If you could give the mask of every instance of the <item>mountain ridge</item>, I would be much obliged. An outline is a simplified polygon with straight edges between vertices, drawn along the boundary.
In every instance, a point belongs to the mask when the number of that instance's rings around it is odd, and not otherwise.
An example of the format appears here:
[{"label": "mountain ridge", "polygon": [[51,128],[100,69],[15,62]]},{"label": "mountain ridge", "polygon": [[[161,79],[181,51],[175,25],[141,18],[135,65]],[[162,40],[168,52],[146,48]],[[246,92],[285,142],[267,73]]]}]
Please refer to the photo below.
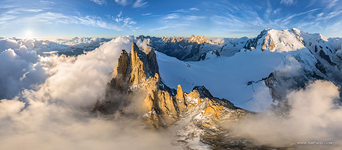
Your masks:
[{"label": "mountain ridge", "polygon": [[[159,75],[158,67],[153,67],[153,65],[158,65],[156,60],[157,58],[153,49],[147,54],[139,49],[133,41],[131,52],[122,51],[116,66],[112,74],[112,80],[108,83],[105,98],[98,101],[92,110],[94,112],[98,112],[109,115],[119,113],[122,115],[129,116],[140,119],[144,124],[145,128],[158,130],[170,128],[178,128],[178,132],[190,133],[188,134],[178,134],[177,137],[179,140],[178,144],[182,144],[186,147],[190,141],[194,138],[210,145],[219,147],[220,144],[211,138],[224,138],[220,135],[211,135],[210,132],[217,132],[223,130],[220,126],[220,122],[225,121],[235,121],[246,116],[252,112],[239,108],[229,101],[225,99],[220,99],[215,97],[203,86],[194,86],[193,90],[189,93],[183,92],[181,85],[178,85],[177,89],[171,89],[165,84]],[[246,145],[240,143],[240,147],[245,147]]]}]

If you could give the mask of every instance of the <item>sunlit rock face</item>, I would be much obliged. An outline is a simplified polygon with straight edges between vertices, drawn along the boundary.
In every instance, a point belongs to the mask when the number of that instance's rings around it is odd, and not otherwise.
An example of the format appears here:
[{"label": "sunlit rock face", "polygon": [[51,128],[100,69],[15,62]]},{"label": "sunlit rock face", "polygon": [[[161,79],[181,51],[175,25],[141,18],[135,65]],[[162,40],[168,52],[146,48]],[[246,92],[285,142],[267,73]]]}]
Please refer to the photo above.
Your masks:
[{"label": "sunlit rock face", "polygon": [[[177,137],[186,145],[189,135],[200,139],[211,139],[202,134],[198,134],[201,132],[205,133],[211,131],[219,132],[220,128],[220,122],[225,121],[234,121],[245,116],[251,112],[235,107],[232,103],[227,100],[214,97],[204,86],[196,86],[190,93],[184,93],[180,84],[177,89],[172,89],[163,83],[159,75],[159,71],[155,52],[152,50],[146,54],[142,51],[133,42],[130,54],[123,50],[118,60],[117,65],[112,74],[112,80],[108,83],[105,98],[97,102],[93,109],[94,112],[98,112],[109,115],[112,114],[117,114],[139,118],[143,123],[145,128],[154,129],[178,128],[178,132],[192,132],[192,134],[182,135],[177,133]],[[205,143],[213,144],[210,140]]]},{"label": "sunlit rock face", "polygon": [[[174,141],[170,142],[186,149],[194,149],[198,148],[205,149],[287,149],[291,145],[285,145],[285,147],[271,147],[259,144],[253,139],[232,131],[229,127],[230,125],[234,126],[235,123],[242,124],[248,119],[260,115],[255,113],[239,108],[229,101],[225,99],[216,98],[208,89],[203,86],[196,86],[188,93],[184,92],[182,86],[178,85],[176,89],[172,89],[165,84],[159,74],[159,68],[156,59],[156,55],[153,49],[148,52],[144,52],[137,47],[133,42],[130,54],[125,50],[122,51],[115,68],[112,73],[112,80],[108,83],[105,97],[97,102],[92,111],[97,112],[101,114],[111,116],[123,116],[140,120],[143,128],[161,131],[170,131],[174,136]],[[268,86],[275,88],[280,81],[288,83],[290,79],[285,78],[281,79],[279,74],[284,72],[275,72],[264,80]],[[270,91],[275,97],[278,91]],[[301,80],[294,77],[294,81]],[[304,80],[301,84],[305,85]]]},{"label": "sunlit rock face", "polygon": [[[141,104],[135,108],[138,114],[143,114],[143,119],[148,127],[153,128],[168,127],[178,121],[180,117],[190,110],[201,106],[203,110],[203,114],[213,119],[219,119],[221,115],[220,115],[224,107],[228,109],[237,109],[233,104],[226,100],[223,100],[213,97],[205,87],[195,87],[193,91],[189,93],[184,93],[180,84],[177,89],[172,89],[163,83],[159,75],[159,70],[156,58],[156,53],[152,50],[147,53],[147,54],[139,49],[133,41],[131,52],[127,53],[124,49],[121,53],[117,65],[112,74],[112,79],[108,85],[105,99],[97,103],[94,110],[107,113],[114,113],[118,111],[124,112],[130,106],[132,102]],[[131,99],[133,98],[141,99],[138,102]],[[134,96],[139,93],[139,96]]]}]

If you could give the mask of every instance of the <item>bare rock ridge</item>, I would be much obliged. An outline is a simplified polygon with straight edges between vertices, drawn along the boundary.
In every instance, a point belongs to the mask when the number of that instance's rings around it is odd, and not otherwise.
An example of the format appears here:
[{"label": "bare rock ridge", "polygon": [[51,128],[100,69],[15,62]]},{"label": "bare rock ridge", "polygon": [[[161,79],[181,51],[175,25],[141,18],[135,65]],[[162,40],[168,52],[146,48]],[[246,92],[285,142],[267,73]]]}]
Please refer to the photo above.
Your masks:
[{"label": "bare rock ridge", "polygon": [[[211,121],[204,123],[198,120],[196,124],[199,126],[212,126],[219,120],[235,119],[243,116],[249,112],[247,111],[236,107],[228,100],[216,98],[203,86],[197,86],[189,93],[184,93],[180,84],[177,89],[172,89],[163,83],[159,75],[159,70],[156,58],[156,54],[153,49],[147,54],[140,50],[133,41],[131,53],[128,53],[123,49],[117,64],[117,65],[112,75],[112,80],[108,84],[105,98],[98,101],[93,110],[107,114],[113,114],[118,112],[124,114],[131,114],[132,110],[128,109],[134,109],[134,115],[137,117],[142,119],[147,128],[165,128],[174,124],[182,118],[188,116],[194,112],[197,115],[201,115]],[[136,98],[138,94],[140,98]],[[142,99],[137,101],[136,99]]]}]

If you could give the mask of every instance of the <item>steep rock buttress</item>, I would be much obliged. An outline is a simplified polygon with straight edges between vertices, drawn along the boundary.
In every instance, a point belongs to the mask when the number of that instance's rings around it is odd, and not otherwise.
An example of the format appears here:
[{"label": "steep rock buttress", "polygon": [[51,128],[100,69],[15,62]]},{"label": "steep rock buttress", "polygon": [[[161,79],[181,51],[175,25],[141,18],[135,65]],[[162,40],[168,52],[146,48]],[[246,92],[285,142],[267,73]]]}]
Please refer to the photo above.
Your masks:
[{"label": "steep rock buttress", "polygon": [[[197,86],[189,93],[184,93],[180,84],[177,89],[172,89],[163,83],[159,75],[159,70],[155,52],[152,49],[150,52],[146,53],[140,50],[133,41],[131,51],[129,54],[123,49],[116,66],[112,74],[112,80],[108,84],[105,98],[98,101],[93,110],[108,114],[118,113],[126,114],[133,112],[126,109],[135,108],[134,112],[137,117],[142,119],[147,128],[164,128],[173,125],[181,118],[188,115],[192,112],[196,111],[214,122],[221,119],[233,119],[244,115],[248,112],[236,107],[227,100],[213,97],[205,87],[201,86]],[[135,99],[141,99],[138,103]]]}]

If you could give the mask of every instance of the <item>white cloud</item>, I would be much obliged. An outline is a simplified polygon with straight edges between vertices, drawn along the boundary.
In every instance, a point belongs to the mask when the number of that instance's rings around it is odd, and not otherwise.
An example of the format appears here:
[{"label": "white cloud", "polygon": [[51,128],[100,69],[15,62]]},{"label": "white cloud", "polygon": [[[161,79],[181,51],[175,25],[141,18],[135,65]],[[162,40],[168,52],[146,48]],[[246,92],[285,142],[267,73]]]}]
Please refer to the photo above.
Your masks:
[{"label": "white cloud", "polygon": [[194,7],[192,8],[191,8],[188,10],[194,11],[198,11],[199,9]]},{"label": "white cloud", "polygon": [[290,6],[294,4],[295,3],[294,0],[281,0],[281,2],[279,3],[286,5],[286,6]]},{"label": "white cloud", "polygon": [[165,30],[174,29],[178,29],[189,26],[189,24],[181,23],[177,23],[173,24],[169,24],[161,27],[150,29],[150,31],[158,31]]},{"label": "white cloud", "polygon": [[4,118],[5,117],[19,112],[24,108],[25,104],[26,103],[18,101],[18,98],[17,97],[12,100],[2,99],[1,98],[0,105],[0,118]]},{"label": "white cloud", "polygon": [[105,0],[89,0],[92,1],[99,5],[103,5],[107,4],[107,1]]},{"label": "white cloud", "polygon": [[42,0],[39,2],[45,5],[54,5],[55,3],[55,2],[43,0]]},{"label": "white cloud", "polygon": [[[25,89],[21,95],[10,100],[6,99],[0,100],[0,149],[11,149],[15,150],[26,149],[42,149],[51,150],[64,149],[68,150],[79,149],[93,150],[98,149],[109,150],[114,148],[131,149],[179,149],[179,147],[172,146],[170,142],[170,134],[156,132],[142,128],[140,122],[135,118],[124,118],[118,114],[111,116],[105,116],[90,114],[89,111],[97,100],[104,95],[106,86],[111,78],[110,74],[115,66],[122,49],[129,51],[131,47],[132,37],[127,36],[125,37],[119,37],[84,55],[80,55],[76,57],[51,56],[39,60],[38,63],[46,65],[49,76],[45,82],[39,85],[39,89]],[[0,56],[20,63],[21,59],[12,59],[19,56],[19,51],[8,50],[2,52]],[[14,84],[13,83],[7,83],[6,87],[1,87],[0,92]],[[2,62],[1,64],[10,65],[10,62]],[[16,70],[15,72],[20,72],[20,70]],[[19,140],[21,144],[17,144]]]},{"label": "white cloud", "polygon": [[142,14],[142,16],[149,16],[153,14],[151,13],[144,13],[146,14]]},{"label": "white cloud", "polygon": [[[42,83],[46,79],[47,75],[45,71],[39,62],[40,58],[38,57],[36,52],[26,47],[33,47],[29,45],[26,46],[22,43],[17,42],[13,43],[9,43],[5,40],[1,40],[0,42],[2,46],[7,46],[11,47],[15,44],[18,48],[13,50],[14,49],[9,49],[2,51],[0,49],[0,71],[0,87],[0,98],[12,98],[16,95],[23,90],[23,88],[29,89],[34,88],[34,84]],[[8,44],[13,44],[12,46]]]},{"label": "white cloud", "polygon": [[16,16],[12,15],[5,14],[1,14],[0,17],[0,26],[2,24],[6,24],[10,21],[17,18]]},{"label": "white cloud", "polygon": [[183,17],[187,20],[196,21],[194,20],[204,19],[207,17],[203,16],[195,16],[191,15],[193,16],[185,16]]},{"label": "white cloud", "polygon": [[[270,28],[275,28],[277,29],[293,27],[311,29],[316,30],[311,32],[317,32],[317,29],[324,28],[325,25],[322,26],[323,22],[316,19],[307,19],[313,16],[322,9],[318,8],[312,9],[298,13],[291,13],[287,15],[283,15],[281,8],[273,8],[273,2],[268,0],[266,3],[266,9],[262,17],[260,15],[261,6],[258,10],[257,6],[252,7],[248,5],[238,4],[232,5],[231,3],[225,2],[225,7],[221,7],[221,3],[214,3],[212,9],[216,9],[222,12],[226,12],[219,15],[214,15],[210,17],[214,25],[220,28],[219,30],[225,30],[229,29],[238,30],[250,30],[257,34],[258,34],[260,30],[264,29],[265,27]],[[333,12],[332,16],[335,14]],[[294,0],[294,4],[296,3]],[[302,18],[304,19],[297,19]]]},{"label": "white cloud", "polygon": [[292,91],[287,97],[289,108],[289,112],[282,115],[271,111],[271,110],[254,116],[250,116],[241,122],[229,127],[235,133],[243,137],[251,138],[256,144],[276,146],[288,146],[291,144],[295,144],[294,146],[301,146],[295,143],[299,142],[315,141],[319,142],[330,141],[334,143],[331,145],[303,145],[306,147],[297,147],[295,148],[314,149],[339,149],[342,145],[342,136],[338,134],[341,129],[342,117],[342,107],[335,103],[338,98],[339,100],[339,88],[332,83],[327,81],[320,81],[318,80],[308,85],[303,89],[296,91]]},{"label": "white cloud", "polygon": [[148,2],[144,2],[144,0],[135,0],[137,1],[133,4],[133,8],[137,8],[141,7],[146,6]]},{"label": "white cloud", "polygon": [[278,8],[272,12],[275,14],[278,14],[281,10],[281,8]]},{"label": "white cloud", "polygon": [[99,46],[103,39],[97,38],[74,38],[70,40],[58,40],[54,42],[45,40],[26,39],[8,38],[0,38],[0,70],[7,70],[5,71],[0,71],[0,99],[5,98],[10,99],[19,94],[25,89],[36,89],[38,84],[43,83],[49,74],[47,71],[48,64],[50,64],[50,58],[46,56],[50,52],[54,54],[56,50],[62,52],[74,50],[79,49],[89,50],[89,48],[94,48]]},{"label": "white cloud", "polygon": [[329,35],[336,36],[336,37],[341,35],[339,33],[338,31],[341,31],[342,27],[342,21],[338,21],[334,23],[327,26],[326,31],[327,31],[331,34]]},{"label": "white cloud", "polygon": [[342,10],[338,10],[340,11],[333,11],[328,14],[324,17],[323,18],[322,16],[323,20],[328,20],[341,15],[339,14],[342,14]]},{"label": "white cloud", "polygon": [[319,8],[315,8],[317,9],[312,9],[308,11],[304,12],[291,15],[282,19],[283,24],[287,24],[286,25],[290,23],[290,20],[294,18],[295,17],[301,16],[306,14],[310,14],[319,10]]},{"label": "white cloud", "polygon": [[[6,5],[2,7],[9,10],[2,13],[1,12],[0,19],[0,25],[3,24],[7,24],[11,21],[20,18],[20,15],[27,14],[34,14],[45,11],[42,9],[40,9],[22,8],[14,6],[8,6]],[[1,28],[3,28],[4,27],[0,27]]]},{"label": "white cloud", "polygon": [[105,21],[102,17],[96,16],[69,16],[59,13],[47,12],[45,13],[39,14],[31,18],[27,18],[27,20],[33,20],[49,24],[57,23],[66,24],[79,24],[88,26],[97,27],[114,30],[121,31],[127,29],[135,30],[134,29],[136,28],[132,26],[138,23],[131,18],[129,17],[122,17],[122,11],[112,22],[110,21]]},{"label": "white cloud", "polygon": [[183,13],[188,13],[190,11],[182,9],[179,9],[172,12]]},{"label": "white cloud", "polygon": [[44,10],[42,9],[37,9],[23,8],[16,8],[12,9],[6,12],[6,14],[15,14],[30,13],[34,13],[41,12]]},{"label": "white cloud", "polygon": [[181,13],[172,13],[161,17],[160,20],[161,26],[156,28],[150,29],[150,31],[157,31],[169,29],[174,29],[181,30],[185,28],[186,27],[192,26],[198,21],[206,18],[205,16],[187,15],[185,15]]},{"label": "white cloud", "polygon": [[123,23],[123,26],[129,28],[133,30],[134,30],[136,29],[132,26],[135,25],[137,22],[132,19],[133,18],[127,17],[122,17],[122,13],[123,15],[122,10],[116,17],[112,17],[113,21],[114,19],[116,23]]},{"label": "white cloud", "polygon": [[115,0],[115,2],[123,6],[125,6],[131,3],[131,0]]},{"label": "white cloud", "polygon": [[338,6],[335,4],[339,1],[337,0],[327,0],[329,1],[325,1],[328,3],[327,8],[329,9],[335,6]]},{"label": "white cloud", "polygon": [[180,18],[180,15],[175,13],[171,14],[169,14],[164,17],[163,16],[163,20],[167,20],[176,19]]},{"label": "white cloud", "polygon": [[271,14],[272,10],[272,6],[269,0],[267,0],[267,8],[264,13],[264,17],[266,20],[270,20],[270,18],[269,18]]}]

